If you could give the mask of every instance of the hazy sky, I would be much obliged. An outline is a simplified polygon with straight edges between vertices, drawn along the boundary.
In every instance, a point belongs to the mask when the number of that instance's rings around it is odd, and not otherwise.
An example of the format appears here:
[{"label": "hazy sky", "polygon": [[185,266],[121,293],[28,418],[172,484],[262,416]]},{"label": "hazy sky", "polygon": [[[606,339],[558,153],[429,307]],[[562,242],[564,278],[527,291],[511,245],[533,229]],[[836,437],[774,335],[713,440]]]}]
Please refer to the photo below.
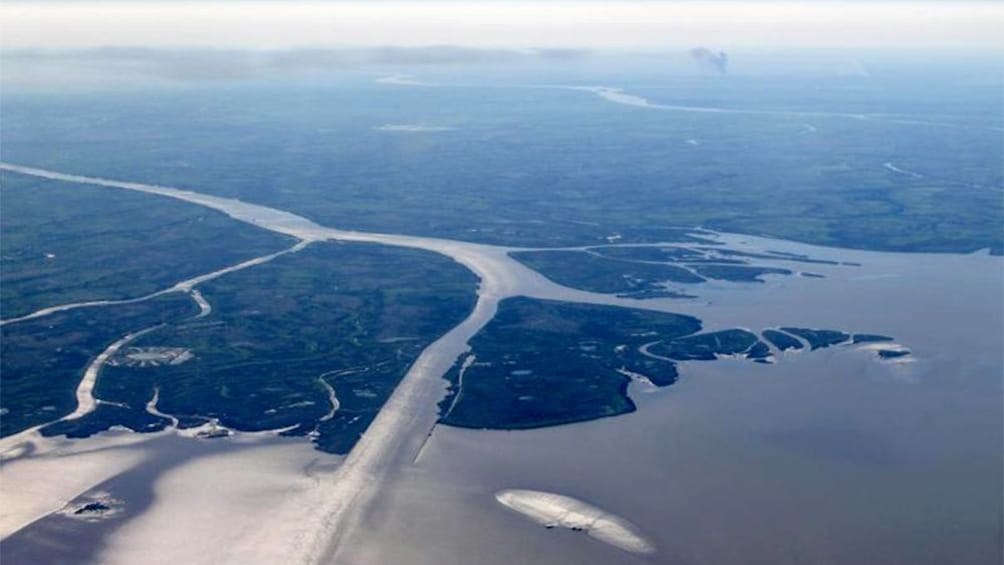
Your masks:
[{"label": "hazy sky", "polygon": [[102,2],[79,0],[65,2],[6,0],[0,7],[0,44],[4,49],[101,47],[106,46],[262,48],[374,46],[458,45],[476,47],[673,48],[706,44],[718,48],[755,47],[943,47],[1002,48],[1004,33],[1004,8],[995,2],[823,1],[780,2],[755,0],[722,2],[666,1],[577,2],[561,0],[529,2],[419,2],[413,1],[327,2],[221,1],[209,2],[162,1]]}]

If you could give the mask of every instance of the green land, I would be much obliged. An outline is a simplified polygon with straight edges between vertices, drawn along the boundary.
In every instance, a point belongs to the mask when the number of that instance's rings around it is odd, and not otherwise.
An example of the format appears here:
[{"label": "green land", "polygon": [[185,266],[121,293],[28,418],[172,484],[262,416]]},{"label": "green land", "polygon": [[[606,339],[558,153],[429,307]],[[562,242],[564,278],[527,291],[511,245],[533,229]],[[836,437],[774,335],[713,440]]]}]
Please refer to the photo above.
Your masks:
[{"label": "green land", "polygon": [[17,317],[49,306],[87,301],[136,298],[169,287],[174,283],[291,246],[293,239],[247,225],[203,207],[166,198],[113,189],[34,178],[0,171],[3,204],[0,208],[0,235],[3,241],[0,264],[3,275],[0,291],[0,312],[5,319]]},{"label": "green land", "polygon": [[[59,426],[55,432],[87,435],[118,424],[144,432],[149,421],[143,411],[158,390],[158,410],[179,418],[182,426],[194,426],[215,418],[224,426],[244,431],[287,428],[290,435],[311,435],[321,450],[347,453],[422,350],[468,315],[475,301],[476,278],[459,264],[432,253],[366,244],[315,243],[299,252],[208,282],[198,287],[214,308],[210,316],[172,323],[135,341],[132,346],[184,348],[194,356],[184,363],[139,366],[122,363],[104,368],[94,392],[99,399],[124,405],[128,410],[100,410],[75,422],[72,430]],[[338,409],[333,415],[329,386],[337,397]]]},{"label": "green land", "polygon": [[526,251],[512,252],[511,256],[559,284],[588,291],[617,294],[625,297],[640,298],[671,297],[676,298],[693,298],[691,294],[678,289],[667,288],[672,283],[692,285],[705,282],[710,279],[744,283],[757,282],[762,284],[764,275],[792,275],[791,269],[749,264],[752,258],[763,258],[785,261],[802,259],[753,254],[726,255],[723,249],[708,247],[652,246],[600,246],[584,250]]},{"label": "green land", "polygon": [[788,333],[805,339],[813,350],[832,346],[847,342],[852,337],[848,334],[838,330],[801,328],[793,327],[782,327],[781,329]]},{"label": "green land", "polygon": [[[659,387],[675,384],[680,363],[715,360],[728,355],[766,364],[772,362],[772,348],[754,333],[740,328],[700,333],[700,321],[692,317],[660,312],[512,297],[502,302],[495,318],[471,340],[471,354],[458,361],[445,377],[450,383],[448,395],[440,404],[441,423],[467,428],[522,429],[557,425],[620,415],[636,409],[627,392],[631,380],[648,381]],[[801,341],[784,332],[768,329],[762,335],[779,350],[803,348]],[[834,342],[842,332],[798,329],[812,343]]]},{"label": "green land", "polygon": [[656,385],[666,386],[676,381],[677,373],[673,363],[644,356],[638,351],[645,343],[687,335],[700,330],[700,322],[693,317],[631,309],[518,298],[503,301],[496,316],[471,342],[474,362],[464,369],[462,360],[445,376],[451,383],[449,395],[440,404],[442,423],[461,427],[514,429],[539,427],[588,420],[631,412],[636,408],[626,393],[631,373],[644,375]]},{"label": "green land", "polygon": [[93,358],[123,335],[192,316],[199,309],[187,295],[174,293],[143,302],[81,309],[58,313],[32,320],[0,326],[0,384],[3,392],[0,398],[3,414],[0,418],[0,435],[6,436],[36,425],[47,423],[70,413],[76,408],[75,391],[86,368]]},{"label": "green land", "polygon": [[661,342],[654,345],[648,350],[654,354],[680,361],[698,360],[707,361],[715,360],[721,355],[740,355],[761,358],[769,354],[769,350],[765,353],[762,347],[758,347],[751,355],[747,355],[755,345],[760,344],[755,334],[741,329],[726,330],[695,335]]},{"label": "green land", "polygon": [[[806,133],[802,120],[784,116],[670,112],[612,104],[589,93],[563,89],[515,88],[513,70],[465,66],[464,81],[481,87],[415,88],[374,84],[372,77],[340,74],[329,81],[193,81],[182,88],[50,92],[43,96],[31,89],[5,91],[2,142],[6,161],[63,171],[182,187],[290,210],[326,225],[359,230],[422,235],[518,246],[601,245],[616,233],[622,242],[659,241],[650,227],[692,226],[834,246],[879,250],[941,252],[1004,251],[1001,132],[977,127],[933,128],[925,125],[819,116],[807,118],[814,130]],[[676,79],[672,90],[630,86],[627,91],[660,103],[714,103],[736,108],[775,108],[905,115],[920,120],[943,120],[940,107],[951,106],[961,123],[1000,127],[999,89],[987,78],[930,89],[930,70],[921,75],[873,80],[880,86],[863,95],[852,76],[825,85],[778,77],[730,77],[728,81]],[[376,130],[381,123],[412,123],[417,118],[456,129],[429,135],[412,135]],[[563,75],[576,84],[622,84],[631,78],[621,68]],[[456,83],[458,68],[419,65],[409,70],[425,80]],[[552,82],[561,68],[518,69],[524,84]],[[647,75],[638,82],[664,83],[667,77]],[[898,173],[884,166],[888,162],[914,175]]]},{"label": "green land", "polygon": [[559,284],[590,291],[604,293],[634,293],[648,291],[664,290],[662,283],[669,282],[690,284],[704,282],[702,278],[685,269],[674,265],[647,263],[606,258],[584,251],[528,251],[510,253],[514,258]]},{"label": "green land", "polygon": [[803,345],[801,341],[794,337],[778,330],[767,329],[762,332],[763,337],[776,347],[779,351],[785,351],[790,349],[795,350],[803,349]]}]

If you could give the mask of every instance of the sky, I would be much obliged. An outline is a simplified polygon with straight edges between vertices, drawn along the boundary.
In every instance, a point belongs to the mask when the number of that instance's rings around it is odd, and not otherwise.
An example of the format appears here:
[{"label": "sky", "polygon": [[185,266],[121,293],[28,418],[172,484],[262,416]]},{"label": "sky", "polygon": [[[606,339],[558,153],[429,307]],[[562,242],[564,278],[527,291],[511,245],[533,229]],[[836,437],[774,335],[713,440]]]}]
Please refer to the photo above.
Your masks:
[{"label": "sky", "polygon": [[108,47],[267,49],[452,45],[482,48],[672,49],[706,44],[721,49],[760,47],[879,48],[941,48],[1004,49],[1004,2],[839,1],[654,1],[587,2],[570,0],[465,2],[461,1],[280,2],[270,1],[91,1],[5,0],[0,6],[0,50],[65,49]]}]

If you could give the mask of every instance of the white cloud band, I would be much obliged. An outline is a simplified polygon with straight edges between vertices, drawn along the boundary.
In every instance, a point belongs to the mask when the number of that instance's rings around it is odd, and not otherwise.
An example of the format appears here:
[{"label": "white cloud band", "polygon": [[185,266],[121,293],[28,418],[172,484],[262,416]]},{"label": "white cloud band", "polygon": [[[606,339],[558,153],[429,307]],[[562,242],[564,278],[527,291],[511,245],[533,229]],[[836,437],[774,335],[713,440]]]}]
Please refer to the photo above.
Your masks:
[{"label": "white cloud band", "polygon": [[623,2],[578,2],[559,0],[551,2],[272,2],[86,2],[13,1],[0,4],[1,48],[81,48],[111,46],[247,48],[255,49],[308,47],[458,45],[476,47],[517,47],[671,48],[710,44],[721,47],[945,47],[1002,48],[1004,7],[990,2],[856,2],[852,1],[788,2],[771,1],[669,2],[627,0]]}]

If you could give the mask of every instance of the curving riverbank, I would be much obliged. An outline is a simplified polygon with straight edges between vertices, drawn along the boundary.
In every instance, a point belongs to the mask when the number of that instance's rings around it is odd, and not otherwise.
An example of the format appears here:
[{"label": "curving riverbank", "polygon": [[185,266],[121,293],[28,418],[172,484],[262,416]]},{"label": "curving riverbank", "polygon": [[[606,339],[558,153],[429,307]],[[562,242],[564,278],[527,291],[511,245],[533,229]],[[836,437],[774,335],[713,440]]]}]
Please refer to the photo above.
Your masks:
[{"label": "curving riverbank", "polygon": [[[440,377],[468,348],[467,341],[492,319],[501,300],[515,295],[656,310],[698,313],[712,329],[741,322],[753,326],[761,312],[747,311],[725,300],[741,300],[717,291],[735,288],[725,284],[712,294],[716,306],[676,301],[642,301],[566,288],[551,281],[507,255],[516,249],[439,239],[346,231],[323,227],[304,218],[273,209],[171,188],[92,178],[3,164],[1,169],[65,180],[72,176],[78,182],[121,188],[166,196],[207,206],[249,223],[309,241],[330,240],[361,241],[423,249],[447,255],[475,272],[481,281],[476,305],[470,316],[423,351],[358,444],[338,467],[306,470],[311,486],[303,496],[274,509],[268,506],[269,519],[254,519],[269,524],[241,554],[262,561],[318,562],[328,557],[343,558],[347,540],[368,532],[363,519],[387,484],[388,474],[410,463],[436,421],[436,402],[442,397],[446,384]],[[43,484],[49,507],[32,506],[37,517],[96,484],[102,473],[112,476],[126,466],[109,458],[93,465],[94,481],[61,481],[51,486]],[[44,453],[52,445],[74,443],[29,435],[17,445],[9,445],[11,437],[0,442],[0,446]],[[750,240],[756,249],[781,249],[803,253],[805,246],[789,249],[776,241],[758,241],[753,237],[715,234],[714,238],[738,246]],[[30,476],[31,455],[17,450],[10,455],[21,458],[17,477]],[[135,562],[140,553],[107,555],[106,562]],[[771,305],[783,304],[791,289],[776,289]],[[837,292],[846,293],[837,279],[820,281]],[[133,434],[121,434],[122,438],[144,443],[149,438]],[[789,322],[812,328],[815,321],[809,317]],[[9,520],[19,528],[29,522]],[[148,547],[132,549],[149,555]],[[59,462],[49,460],[48,472]],[[835,267],[821,266],[824,271]]]},{"label": "curving riverbank", "polygon": [[[558,285],[510,257],[508,253],[518,249],[440,239],[342,230],[322,226],[300,216],[272,208],[170,187],[69,174],[0,162],[0,170],[49,179],[135,191],[178,199],[222,212],[235,219],[264,229],[298,238],[300,242],[292,248],[178,283],[169,290],[191,292],[197,284],[233,271],[265,262],[281,254],[296,251],[314,241],[327,240],[374,243],[428,250],[448,256],[469,269],[480,279],[477,302],[471,314],[460,324],[426,348],[411,367],[361,439],[339,467],[321,483],[321,502],[304,509],[303,524],[310,524],[276,542],[287,560],[309,563],[338,552],[340,541],[354,531],[369,504],[379,491],[381,477],[393,463],[412,461],[437,419],[436,404],[445,392],[446,382],[440,378],[468,348],[467,343],[494,315],[502,298],[517,296],[639,307],[648,307],[636,300],[572,289]],[[0,450],[7,450],[25,442],[39,442],[35,430],[0,440]],[[98,373],[95,369],[82,381],[80,389],[88,396],[80,404],[85,412],[94,408],[93,396],[89,394]],[[112,344],[115,350],[137,336]]]}]

